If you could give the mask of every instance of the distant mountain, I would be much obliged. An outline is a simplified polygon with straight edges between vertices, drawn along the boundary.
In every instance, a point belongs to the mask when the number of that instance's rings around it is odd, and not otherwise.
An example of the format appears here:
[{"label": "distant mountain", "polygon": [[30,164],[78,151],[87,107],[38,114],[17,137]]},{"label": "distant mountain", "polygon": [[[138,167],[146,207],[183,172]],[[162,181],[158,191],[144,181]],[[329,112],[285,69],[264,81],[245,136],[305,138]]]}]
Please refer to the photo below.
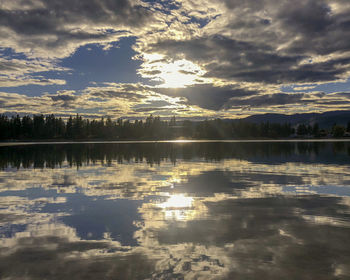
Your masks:
[{"label": "distant mountain", "polygon": [[328,111],[330,112],[318,113],[306,113],[289,115],[279,114],[272,114],[270,113],[258,115],[253,115],[243,119],[243,120],[255,123],[267,122],[274,123],[291,123],[292,125],[296,125],[300,123],[311,124],[318,123],[321,128],[326,128],[330,127],[335,123],[339,125],[344,125],[345,127],[349,121],[350,123],[350,111]]}]

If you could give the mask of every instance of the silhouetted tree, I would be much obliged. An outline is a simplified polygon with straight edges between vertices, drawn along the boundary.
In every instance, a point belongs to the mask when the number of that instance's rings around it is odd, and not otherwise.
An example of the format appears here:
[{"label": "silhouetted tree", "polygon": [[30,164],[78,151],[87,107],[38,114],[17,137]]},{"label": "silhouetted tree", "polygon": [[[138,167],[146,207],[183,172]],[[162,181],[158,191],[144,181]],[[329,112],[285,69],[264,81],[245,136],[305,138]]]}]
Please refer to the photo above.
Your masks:
[{"label": "silhouetted tree", "polygon": [[33,135],[34,139],[40,139],[44,138],[45,132],[45,120],[43,115],[34,115],[33,118],[33,127],[34,125],[33,131]]},{"label": "silhouetted tree", "polygon": [[33,137],[33,130],[34,126],[33,125],[33,121],[31,117],[29,116],[24,116],[22,119],[22,133],[21,133],[23,138],[29,139]]},{"label": "silhouetted tree", "polygon": [[[10,118],[4,115],[0,115],[0,140],[19,139],[172,139],[180,137],[200,139],[219,139],[242,138],[273,138],[288,137],[295,132],[290,123],[281,124],[275,123],[263,122],[259,124],[243,121],[230,121],[219,119],[199,121],[194,121],[186,120],[180,123],[173,116],[169,121],[163,120],[158,116],[149,115],[144,121],[140,120],[131,121],[127,119],[119,119],[115,121],[109,117],[98,120],[92,120],[84,119],[78,114],[74,116],[70,116],[66,122],[61,118],[57,118],[53,114],[45,116],[43,115],[25,116],[21,118],[17,115]],[[319,128],[315,123],[313,127],[300,124],[297,128],[297,134],[302,135],[311,134],[317,137]],[[334,126],[332,132],[335,137],[341,137],[342,134],[340,129],[334,130],[338,126]]]},{"label": "silhouetted tree", "polygon": [[343,137],[345,132],[345,127],[340,125],[335,125],[334,127],[333,125],[332,131],[332,135],[335,137]]},{"label": "silhouetted tree", "polygon": [[302,136],[307,134],[308,132],[308,130],[305,124],[299,124],[297,128],[297,135],[298,135]]},{"label": "silhouetted tree", "polygon": [[313,127],[312,128],[312,134],[314,137],[318,137],[320,136],[320,132],[318,123],[314,123]]},{"label": "silhouetted tree", "polygon": [[72,139],[73,137],[73,120],[72,116],[70,116],[67,122],[66,129],[66,136],[68,139]]}]

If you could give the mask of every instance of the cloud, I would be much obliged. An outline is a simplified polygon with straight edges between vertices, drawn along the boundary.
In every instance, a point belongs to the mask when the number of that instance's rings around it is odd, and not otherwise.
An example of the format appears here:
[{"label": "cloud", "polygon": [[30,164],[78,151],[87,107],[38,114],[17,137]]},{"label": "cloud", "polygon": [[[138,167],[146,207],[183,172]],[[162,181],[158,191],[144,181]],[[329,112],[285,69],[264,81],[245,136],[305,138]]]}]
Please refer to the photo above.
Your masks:
[{"label": "cloud", "polygon": [[[204,115],[210,116],[231,117],[244,108],[250,108],[249,115],[263,110],[290,113],[314,110],[319,111],[348,108],[347,99],[340,95],[317,97],[315,93],[303,93],[318,84],[333,83],[346,80],[350,74],[350,45],[349,40],[350,2],[342,0],[297,0],[292,3],[286,0],[244,1],[240,0],[210,1],[205,0],[152,2],[135,0],[100,1],[88,0],[83,2],[76,0],[53,1],[35,0],[27,1],[3,1],[0,5],[0,30],[2,53],[11,48],[12,55],[0,57],[0,86],[9,87],[24,85],[57,85],[69,91],[69,87],[63,79],[47,77],[47,71],[66,71],[70,70],[60,66],[61,59],[68,57],[80,47],[89,44],[97,44],[106,50],[122,37],[133,36],[136,42],[132,47],[136,53],[133,58],[143,62],[135,72],[143,78],[143,84],[113,84],[77,89],[73,96],[53,93],[51,97],[43,94],[41,98],[49,98],[52,106],[67,115],[80,110],[88,115],[105,115],[110,112],[115,116],[127,116],[144,115],[148,112],[160,111],[162,115],[175,114],[185,117]],[[24,98],[29,106],[28,111],[40,112],[32,106],[41,99],[30,101]],[[169,102],[166,106],[152,105],[152,98]],[[293,94],[283,92],[283,86],[295,87],[298,92]],[[6,111],[15,110],[9,105]]]},{"label": "cloud", "polygon": [[176,60],[183,56],[188,60],[196,63],[202,66],[206,73],[202,77],[227,80],[234,82],[251,82],[269,84],[308,83],[313,83],[334,81],[342,78],[349,70],[348,66],[350,61],[350,57],[346,58],[336,59],[318,63],[300,64],[307,56],[302,52],[299,54],[284,54],[265,44],[259,44],[232,39],[224,36],[215,35],[213,36],[178,41],[166,39],[149,45],[147,51],[163,53],[166,56]]},{"label": "cloud", "polygon": [[178,89],[160,88],[156,88],[153,90],[162,94],[176,97],[180,97],[185,98],[185,104],[194,105],[198,106],[205,109],[214,110],[219,110],[223,108],[228,103],[231,98],[238,97],[245,97],[253,95],[258,92],[238,88],[234,88],[230,86],[226,86],[220,87],[209,84],[200,84],[196,85],[192,85],[185,88]]},{"label": "cloud", "polygon": [[75,95],[75,92],[73,91],[60,91],[56,94],[48,94],[44,96],[52,99],[54,106],[68,109],[69,108],[74,108],[77,104],[74,103],[78,103],[79,96]]},{"label": "cloud", "polygon": [[167,96],[154,91],[152,87],[147,87],[140,84],[124,84],[110,83],[108,86],[102,86],[88,87],[80,91],[68,90],[63,90],[52,93],[45,93],[41,96],[31,97],[23,94],[0,92],[0,113],[25,115],[28,114],[49,114],[53,113],[58,116],[65,116],[74,115],[78,113],[88,117],[96,118],[108,115],[115,119],[121,117],[128,116],[137,113],[138,118],[144,118],[149,115],[147,112],[152,111],[149,107],[154,108],[160,106],[168,109],[167,114],[171,114],[173,109],[182,108],[184,107],[179,98]]},{"label": "cloud", "polygon": [[90,118],[97,118],[108,115],[115,119],[120,117],[145,118],[152,112],[163,117],[177,116],[189,118],[212,117],[233,118],[233,114],[238,115],[255,114],[271,112],[281,112],[287,111],[295,113],[317,111],[345,110],[350,109],[350,96],[348,92],[325,93],[321,92],[299,92],[290,93],[276,92],[270,93],[247,87],[229,86],[219,86],[211,84],[198,84],[178,89],[145,86],[141,84],[111,84],[107,86],[89,87],[81,91],[62,90],[55,93],[47,93],[41,96],[31,97],[21,94],[0,92],[0,113],[25,115],[26,114],[49,114],[53,112],[58,116],[64,117],[78,113]]},{"label": "cloud", "polygon": [[144,112],[154,113],[156,114],[161,111],[167,111],[170,109],[166,107],[147,107],[145,108],[137,108],[133,109],[133,111],[138,113],[139,112],[145,113]]},{"label": "cloud", "polygon": [[12,1],[6,1],[0,8],[0,24],[2,37],[7,39],[2,41],[3,46],[10,47],[19,52],[32,53],[51,57],[63,57],[68,55],[75,50],[78,46],[90,43],[104,44],[117,40],[121,32],[126,36],[130,30],[143,28],[150,22],[154,22],[154,18],[152,12],[148,9],[146,4],[140,1],[126,0],[110,1],[106,0],[100,1],[96,1],[90,0],[82,2],[77,0],[56,2],[40,0],[36,1],[31,1],[22,6],[20,1],[11,4]]},{"label": "cloud", "polygon": [[[144,44],[139,44],[139,50],[148,53],[157,53],[162,54],[168,59],[178,60],[184,58],[199,65],[206,72],[202,76],[234,82],[251,82],[265,84],[284,84],[323,83],[338,80],[348,76],[350,67],[349,43],[347,39],[350,35],[347,26],[349,19],[348,14],[334,7],[341,5],[345,10],[350,8],[350,4],[342,1],[299,1],[295,2],[267,0],[258,2],[233,0],[225,1],[223,6],[217,2],[213,5],[219,15],[193,35],[189,30],[187,35],[180,38],[163,34],[144,39]],[[203,1],[194,1],[199,4],[205,5]],[[188,12],[188,5],[184,5],[184,10]]]},{"label": "cloud", "polygon": [[27,77],[29,76],[18,76],[14,77],[4,76],[2,78],[0,74],[0,87],[13,87],[31,85],[47,86],[48,85],[65,85],[67,81],[60,79],[48,79],[41,76]]},{"label": "cloud", "polygon": [[61,72],[63,71],[67,71],[70,69],[59,66],[54,62],[43,59],[22,59],[6,57],[0,57],[0,87],[13,87],[25,85],[65,85],[67,81],[60,79],[50,79],[38,74],[39,73],[51,71]]},{"label": "cloud", "polygon": [[[27,1],[13,0],[5,0],[0,4],[0,23],[1,51],[11,50],[13,53],[7,59],[1,58],[0,63],[0,69],[6,72],[0,79],[0,87],[13,87],[27,85],[65,85],[65,81],[58,79],[50,79],[42,77],[40,72],[55,71],[68,71],[57,65],[60,59],[65,58],[74,53],[77,48],[89,44],[100,44],[104,49],[108,49],[112,43],[117,41],[122,37],[134,35],[148,30],[151,24],[157,26],[159,21],[154,17],[155,13],[147,3],[136,0],[100,1],[90,0],[82,2],[76,0],[55,2],[43,0]],[[23,59],[15,59],[16,55],[23,57]]]},{"label": "cloud", "polygon": [[[132,149],[124,149],[126,144],[114,145],[90,145],[73,148],[66,145],[51,146],[47,145],[22,146],[1,149],[3,165],[7,167],[0,175],[0,186],[4,192],[0,202],[1,243],[0,250],[0,269],[5,277],[14,278],[24,274],[28,277],[39,278],[45,275],[54,275],[60,279],[113,278],[129,279],[148,278],[194,278],[217,279],[219,273],[222,279],[258,278],[262,275],[267,279],[279,279],[293,274],[302,275],[302,279],[345,276],[349,274],[349,247],[342,242],[349,234],[349,199],[338,195],[348,196],[349,189],[346,185],[350,172],[346,160],[339,165],[339,158],[347,158],[347,145],[337,149],[330,143],[287,143],[282,150],[269,149],[271,144],[243,143],[210,143],[173,145],[158,143],[137,145]],[[133,246],[122,244],[128,237],[137,241]],[[44,171],[33,172],[33,166],[43,168],[46,164]],[[122,213],[128,210],[128,216],[116,217],[115,213]],[[268,162],[268,153],[274,158],[274,165]],[[305,259],[309,259],[308,268],[305,273]],[[11,167],[22,166],[18,170]],[[90,226],[86,228],[86,218]]]},{"label": "cloud", "polygon": [[90,87],[86,88],[84,92],[89,94],[90,96],[98,98],[124,99],[130,101],[139,101],[146,97],[146,87],[140,84],[123,84],[109,83],[109,86],[101,87]]},{"label": "cloud", "polygon": [[300,103],[305,94],[301,93],[287,94],[285,93],[279,93],[275,94],[266,94],[258,95],[251,97],[243,99],[233,98],[230,101],[226,106],[228,109],[232,106],[239,106],[262,107],[269,107],[275,105],[295,104]]}]

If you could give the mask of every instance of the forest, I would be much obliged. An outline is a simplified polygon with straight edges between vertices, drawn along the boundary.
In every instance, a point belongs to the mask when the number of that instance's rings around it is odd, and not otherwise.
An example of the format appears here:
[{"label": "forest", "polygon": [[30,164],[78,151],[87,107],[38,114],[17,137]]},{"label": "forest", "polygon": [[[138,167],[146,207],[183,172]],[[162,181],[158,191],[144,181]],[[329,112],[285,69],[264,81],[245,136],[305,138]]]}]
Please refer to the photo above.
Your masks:
[{"label": "forest", "polygon": [[162,120],[159,116],[155,117],[151,115],[144,120],[136,120],[132,121],[120,118],[115,121],[109,117],[96,120],[84,119],[81,115],[71,116],[66,120],[52,115],[41,115],[25,116],[21,117],[18,115],[11,117],[4,115],[0,115],[0,140],[4,141],[15,140],[125,140],[153,140],[176,139],[243,139],[252,138],[271,139],[294,137],[340,137],[347,136],[350,132],[350,121],[346,127],[334,124],[332,128],[328,131],[324,129],[320,129],[317,123],[312,125],[300,124],[293,126],[289,123],[282,124],[265,122],[255,123],[236,120],[224,120],[220,119],[197,121],[184,120],[182,121],[177,121],[174,115],[170,120]]},{"label": "forest", "polygon": [[[78,167],[100,163],[109,166],[115,161],[119,163],[140,162],[144,162],[150,165],[159,165],[165,162],[171,162],[175,165],[180,160],[190,161],[196,159],[201,158],[207,161],[221,161],[227,159],[254,160],[257,162],[263,161],[269,158],[278,158],[283,162],[287,161],[292,162],[301,158],[307,158],[313,155],[313,163],[320,163],[347,164],[350,154],[350,150],[344,142],[336,142],[331,145],[324,141],[320,142],[234,142],[224,142],[218,143],[206,142],[194,143],[190,142],[180,145],[168,142],[140,143],[136,145],[132,143],[105,143],[102,145],[98,143],[90,143],[82,145],[26,145],[4,146],[0,148],[0,170],[10,167],[21,168],[60,168],[66,163],[70,166],[74,166]],[[333,153],[337,153],[340,157],[332,157]],[[293,154],[298,154],[298,157],[292,158]]]}]

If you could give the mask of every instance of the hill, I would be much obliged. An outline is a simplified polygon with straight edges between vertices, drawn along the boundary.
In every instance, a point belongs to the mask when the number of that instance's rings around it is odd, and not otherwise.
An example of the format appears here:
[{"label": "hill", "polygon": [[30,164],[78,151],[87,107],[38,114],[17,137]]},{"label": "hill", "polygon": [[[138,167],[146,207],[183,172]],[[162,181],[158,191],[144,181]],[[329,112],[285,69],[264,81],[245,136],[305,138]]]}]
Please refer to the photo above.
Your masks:
[{"label": "hill", "polygon": [[321,128],[329,128],[335,124],[342,125],[346,126],[349,121],[350,123],[350,111],[328,111],[330,112],[318,113],[307,113],[287,115],[281,114],[276,114],[270,113],[258,115],[253,115],[243,119],[245,121],[256,123],[266,122],[275,123],[291,123],[292,125],[296,125],[302,123],[307,124],[311,124],[318,123]]}]

